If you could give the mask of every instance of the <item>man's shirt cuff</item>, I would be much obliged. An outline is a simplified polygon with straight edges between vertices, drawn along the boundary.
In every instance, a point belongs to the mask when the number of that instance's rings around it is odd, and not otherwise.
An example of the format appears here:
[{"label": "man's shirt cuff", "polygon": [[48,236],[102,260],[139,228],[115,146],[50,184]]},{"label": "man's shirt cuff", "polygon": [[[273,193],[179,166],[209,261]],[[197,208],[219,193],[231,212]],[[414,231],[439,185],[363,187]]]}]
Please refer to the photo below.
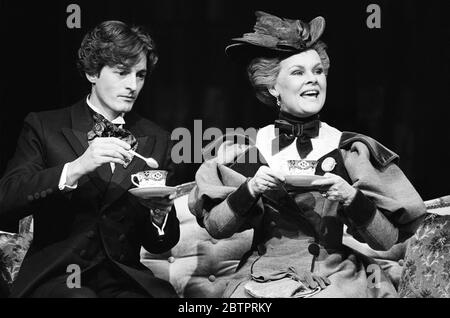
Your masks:
[{"label": "man's shirt cuff", "polygon": [[58,187],[60,191],[66,191],[64,192],[71,191],[72,191],[76,189],[78,185],[78,183],[77,181],[74,185],[70,185],[66,184],[67,180],[67,171],[69,162],[64,165],[63,171],[62,171]]}]

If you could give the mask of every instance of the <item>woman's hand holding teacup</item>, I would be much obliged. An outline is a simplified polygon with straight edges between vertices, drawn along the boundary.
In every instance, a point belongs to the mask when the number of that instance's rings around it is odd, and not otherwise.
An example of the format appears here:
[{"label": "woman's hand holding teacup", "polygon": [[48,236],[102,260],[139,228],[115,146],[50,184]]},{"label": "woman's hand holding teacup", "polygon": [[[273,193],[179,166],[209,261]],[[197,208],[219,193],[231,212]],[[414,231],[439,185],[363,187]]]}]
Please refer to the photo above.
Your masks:
[{"label": "woman's hand holding teacup", "polygon": [[154,197],[146,199],[139,199],[139,202],[144,206],[150,209],[151,218],[153,222],[159,226],[163,225],[166,216],[171,210],[174,203],[174,199],[176,198],[176,192],[171,194],[163,197]]},{"label": "woman's hand holding teacup", "polygon": [[268,191],[274,190],[276,188],[281,184],[285,182],[284,176],[277,172],[276,172],[267,166],[261,166],[257,172],[254,177],[249,180],[248,185],[250,192],[252,196],[256,197]]},{"label": "woman's hand holding teacup", "polygon": [[350,205],[356,195],[357,190],[340,176],[331,173],[327,173],[324,175],[324,179],[315,180],[310,184],[313,186],[317,186],[322,187],[327,190],[322,195],[326,198],[331,201],[337,201],[342,203],[346,206]]}]

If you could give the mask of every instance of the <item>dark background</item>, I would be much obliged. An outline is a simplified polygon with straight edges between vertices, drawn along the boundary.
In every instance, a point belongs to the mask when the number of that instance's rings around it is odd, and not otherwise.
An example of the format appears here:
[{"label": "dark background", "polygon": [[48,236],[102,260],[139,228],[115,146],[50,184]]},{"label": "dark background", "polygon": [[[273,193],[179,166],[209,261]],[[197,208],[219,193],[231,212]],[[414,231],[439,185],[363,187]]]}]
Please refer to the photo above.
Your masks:
[{"label": "dark background", "polygon": [[[185,127],[192,130],[194,119],[203,119],[203,128],[261,127],[271,122],[277,116],[272,110],[257,101],[246,79],[244,71],[225,57],[224,48],[231,38],[251,31],[255,20],[254,10],[262,10],[279,16],[309,20],[320,14],[326,18],[327,26],[323,39],[328,44],[331,61],[327,100],[321,119],[343,131],[356,131],[373,137],[401,156],[400,166],[425,200],[450,193],[448,185],[450,160],[449,115],[450,32],[449,13],[444,10],[444,1],[431,0],[425,1],[398,0],[312,1],[275,0],[269,1],[195,0],[37,1],[29,2],[0,0],[0,52],[2,61],[0,87],[0,176],[4,172],[8,159],[12,156],[23,119],[28,112],[67,107],[82,98],[89,92],[89,84],[78,72],[75,65],[76,53],[82,38],[86,31],[101,21],[113,19],[135,24],[143,24],[149,28],[159,48],[160,60],[155,71],[148,80],[134,108],[142,115],[156,122],[170,131],[178,127]],[[369,14],[365,10],[371,2],[381,6],[382,29],[369,29],[365,23]],[[67,29],[67,7],[71,2],[81,6],[81,29]],[[178,167],[179,182],[193,180],[198,164],[186,164]]]}]

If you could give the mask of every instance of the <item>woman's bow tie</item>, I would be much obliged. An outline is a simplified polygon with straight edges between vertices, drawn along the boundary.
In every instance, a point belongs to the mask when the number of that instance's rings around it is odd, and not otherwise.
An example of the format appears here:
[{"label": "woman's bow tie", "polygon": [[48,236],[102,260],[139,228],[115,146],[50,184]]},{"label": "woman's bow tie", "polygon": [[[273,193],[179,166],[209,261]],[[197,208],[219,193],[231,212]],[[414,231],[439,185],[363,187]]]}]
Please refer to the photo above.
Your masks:
[{"label": "woman's bow tie", "polygon": [[272,155],[276,154],[291,144],[297,138],[296,144],[298,152],[301,158],[303,159],[313,150],[311,139],[316,137],[319,135],[320,123],[319,117],[315,116],[302,122],[290,118],[286,118],[286,115],[280,114],[280,119],[276,120],[275,123],[276,138],[272,142]]}]

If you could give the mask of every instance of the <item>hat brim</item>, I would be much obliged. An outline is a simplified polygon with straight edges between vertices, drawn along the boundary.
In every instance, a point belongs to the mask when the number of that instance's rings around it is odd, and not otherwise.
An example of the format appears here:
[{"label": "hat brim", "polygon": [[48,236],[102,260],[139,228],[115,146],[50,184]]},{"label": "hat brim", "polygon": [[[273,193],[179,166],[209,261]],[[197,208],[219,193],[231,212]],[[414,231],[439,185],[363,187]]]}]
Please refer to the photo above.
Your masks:
[{"label": "hat brim", "polygon": [[249,43],[236,43],[229,45],[225,48],[225,52],[227,56],[235,62],[243,65],[247,65],[255,58],[260,57],[271,58],[275,58],[277,57],[284,58],[299,52],[294,50],[289,50],[274,48],[269,48],[251,44]]}]

